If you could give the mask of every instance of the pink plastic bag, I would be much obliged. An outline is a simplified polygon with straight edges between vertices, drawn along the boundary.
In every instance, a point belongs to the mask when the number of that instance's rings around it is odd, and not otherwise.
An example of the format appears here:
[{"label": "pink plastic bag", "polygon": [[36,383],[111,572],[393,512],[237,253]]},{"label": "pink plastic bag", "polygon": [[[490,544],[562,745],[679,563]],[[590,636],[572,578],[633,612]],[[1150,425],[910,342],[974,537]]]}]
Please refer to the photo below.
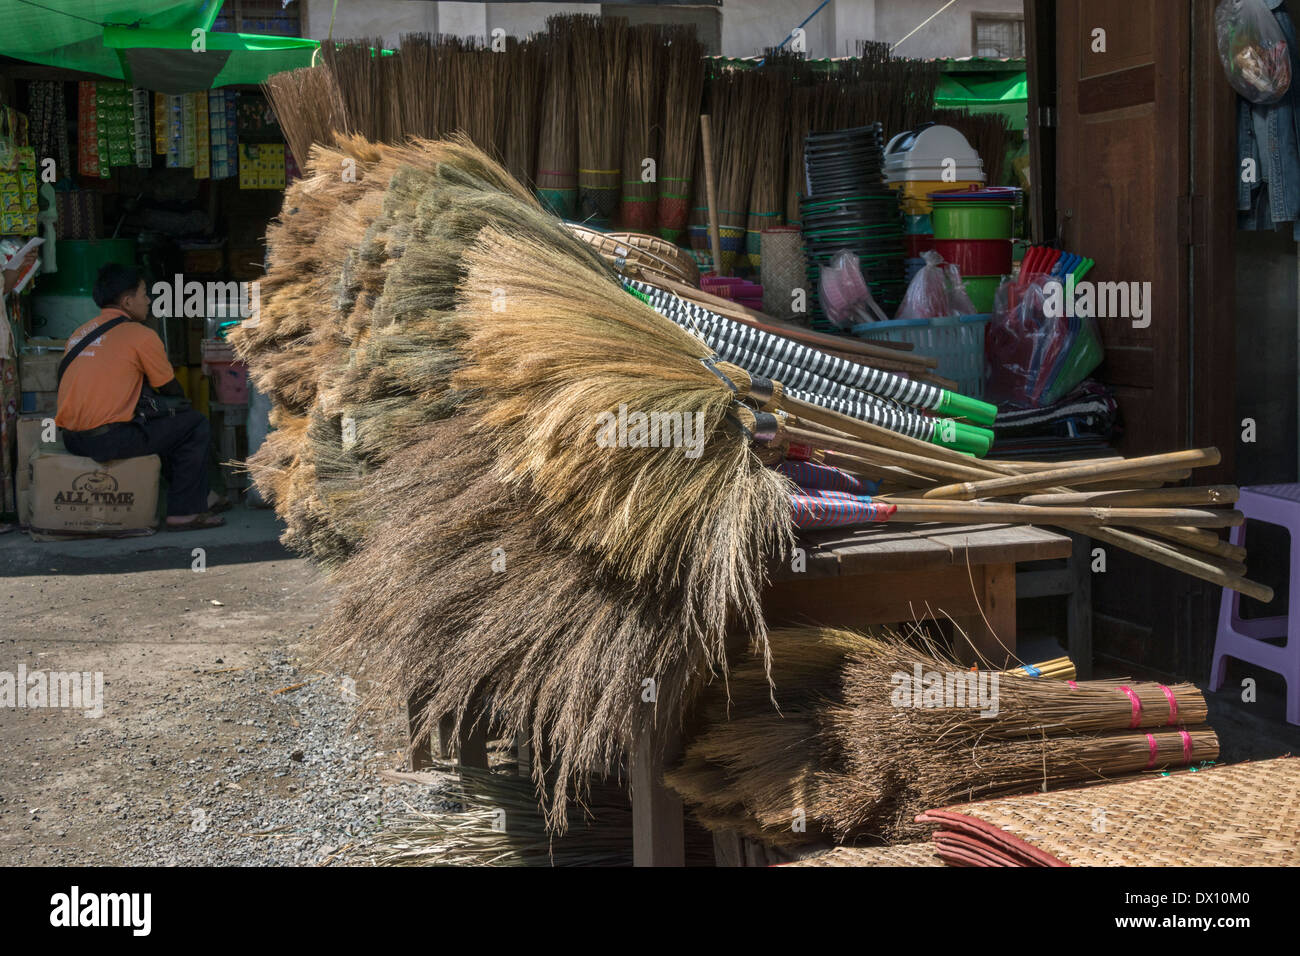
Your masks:
[{"label": "pink plastic bag", "polygon": [[972,315],[976,311],[968,296],[959,271],[955,265],[946,263],[938,253],[932,250],[926,250],[920,255],[926,263],[912,279],[896,316],[900,319],[935,318],[953,315]]}]

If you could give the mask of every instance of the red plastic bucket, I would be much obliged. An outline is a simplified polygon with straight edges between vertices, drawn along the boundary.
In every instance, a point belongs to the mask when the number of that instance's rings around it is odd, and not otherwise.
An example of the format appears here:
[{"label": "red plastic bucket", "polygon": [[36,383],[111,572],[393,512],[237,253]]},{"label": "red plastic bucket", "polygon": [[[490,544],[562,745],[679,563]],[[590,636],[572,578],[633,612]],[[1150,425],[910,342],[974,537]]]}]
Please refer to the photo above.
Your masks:
[{"label": "red plastic bucket", "polygon": [[914,235],[904,235],[905,258],[920,258],[923,251],[935,249],[936,243],[933,234],[918,234]]},{"label": "red plastic bucket", "polygon": [[997,276],[1009,274],[1012,270],[1012,241],[999,239],[981,240],[933,240],[931,246],[947,262],[957,266],[962,276]]}]

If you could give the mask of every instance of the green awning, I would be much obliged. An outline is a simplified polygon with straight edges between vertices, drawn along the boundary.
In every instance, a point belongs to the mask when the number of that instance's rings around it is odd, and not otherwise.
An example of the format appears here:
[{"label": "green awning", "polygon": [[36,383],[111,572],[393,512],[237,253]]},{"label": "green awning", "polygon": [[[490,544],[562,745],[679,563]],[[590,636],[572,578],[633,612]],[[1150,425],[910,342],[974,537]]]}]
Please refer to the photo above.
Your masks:
[{"label": "green awning", "polygon": [[116,79],[125,79],[118,52],[104,46],[104,28],[113,25],[160,30],[210,28],[222,7],[222,0],[0,0],[0,54],[25,61],[98,74]]},{"label": "green awning", "polygon": [[[224,0],[0,0],[0,55],[36,63],[92,73],[162,92],[188,92],[235,84],[258,84],[274,73],[309,65],[319,43],[308,39],[210,32]],[[194,29],[203,29],[206,52],[193,53]]]},{"label": "green awning", "polygon": [[192,29],[148,30],[109,26],[103,32],[104,45],[120,53],[125,65],[124,78],[134,85],[168,93],[188,92],[236,84],[261,84],[272,74],[311,65],[312,58],[319,45],[316,40],[287,37],[210,32],[203,36],[204,52],[194,52],[196,40]]},{"label": "green awning", "polygon": [[1028,101],[1027,75],[1023,72],[1013,73],[945,73],[940,75],[935,94],[935,106],[942,109],[965,109],[975,112],[998,112],[1008,117],[1013,129],[1024,129],[1027,123]]}]

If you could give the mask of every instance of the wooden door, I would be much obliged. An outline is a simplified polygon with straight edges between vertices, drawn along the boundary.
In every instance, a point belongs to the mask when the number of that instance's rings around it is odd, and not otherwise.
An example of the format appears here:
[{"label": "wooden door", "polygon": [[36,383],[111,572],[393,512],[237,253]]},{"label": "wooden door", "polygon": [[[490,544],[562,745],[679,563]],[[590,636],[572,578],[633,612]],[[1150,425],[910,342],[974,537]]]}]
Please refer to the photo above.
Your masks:
[{"label": "wooden door", "polygon": [[[1213,0],[1027,0],[1027,21],[1045,28],[1028,32],[1031,102],[1054,103],[1055,224],[1065,248],[1097,260],[1090,281],[1151,282],[1150,323],[1142,329],[1126,318],[1100,319],[1107,358],[1096,377],[1114,387],[1126,427],[1119,449],[1128,456],[1198,445],[1217,445],[1225,460],[1220,469],[1196,473],[1197,482],[1231,480],[1236,439],[1233,298],[1236,163],[1233,97],[1219,70],[1213,36]],[[1196,676],[1208,665],[1218,589],[1109,548],[1106,573],[1094,575],[1095,641],[1099,656],[1165,675]],[[1051,37],[1055,50],[1042,49]]]}]

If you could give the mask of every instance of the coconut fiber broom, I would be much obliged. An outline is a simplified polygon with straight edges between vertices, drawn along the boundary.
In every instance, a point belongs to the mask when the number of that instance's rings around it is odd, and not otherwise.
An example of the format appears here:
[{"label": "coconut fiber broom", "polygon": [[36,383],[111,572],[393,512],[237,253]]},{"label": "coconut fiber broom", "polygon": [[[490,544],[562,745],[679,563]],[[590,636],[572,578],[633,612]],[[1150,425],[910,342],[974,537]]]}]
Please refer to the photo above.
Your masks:
[{"label": "coconut fiber broom", "polygon": [[645,233],[653,231],[657,217],[658,187],[656,180],[661,157],[660,117],[663,109],[664,51],[659,26],[643,24],[631,28],[628,33],[626,116],[622,150],[622,190],[618,220],[623,229]]},{"label": "coconut fiber broom", "polygon": [[573,18],[573,79],[577,102],[578,160],[578,215],[581,220],[598,227],[608,227],[618,209],[622,180],[623,138],[625,134],[625,119],[629,32],[626,19],[580,15]]},{"label": "coconut fiber broom", "polygon": [[702,106],[704,75],[704,48],[697,38],[694,26],[670,25],[662,28],[664,68],[661,130],[662,134],[661,160],[658,172],[658,230],[662,238],[678,243],[687,224],[692,196],[699,137],[699,117]]},{"label": "coconut fiber broom", "polygon": [[573,218],[577,211],[578,162],[577,119],[574,77],[574,25],[571,17],[553,16],[546,20],[547,31],[540,41],[544,54],[545,72],[538,137],[538,163],[535,179],[539,198],[550,211],[564,218]]},{"label": "coconut fiber broom", "polygon": [[[720,687],[704,694],[680,765],[665,776],[704,824],[785,845],[830,836],[838,840],[903,839],[925,831],[912,820],[916,813],[974,794],[1040,790],[1211,759],[1218,753],[1213,732],[1198,726],[1205,716],[1204,700],[1193,686],[1073,682],[1026,676],[1023,670],[975,675],[932,647],[916,647],[890,634],[877,637],[830,629],[791,629],[770,633],[771,664],[756,660],[735,665],[725,694]],[[1122,686],[1151,704],[1146,725],[1134,725]],[[1183,708],[1172,726],[1166,716],[1175,703]],[[1111,709],[1111,697],[1126,702],[1123,711]],[[1157,716],[1153,698],[1165,701]]]}]

